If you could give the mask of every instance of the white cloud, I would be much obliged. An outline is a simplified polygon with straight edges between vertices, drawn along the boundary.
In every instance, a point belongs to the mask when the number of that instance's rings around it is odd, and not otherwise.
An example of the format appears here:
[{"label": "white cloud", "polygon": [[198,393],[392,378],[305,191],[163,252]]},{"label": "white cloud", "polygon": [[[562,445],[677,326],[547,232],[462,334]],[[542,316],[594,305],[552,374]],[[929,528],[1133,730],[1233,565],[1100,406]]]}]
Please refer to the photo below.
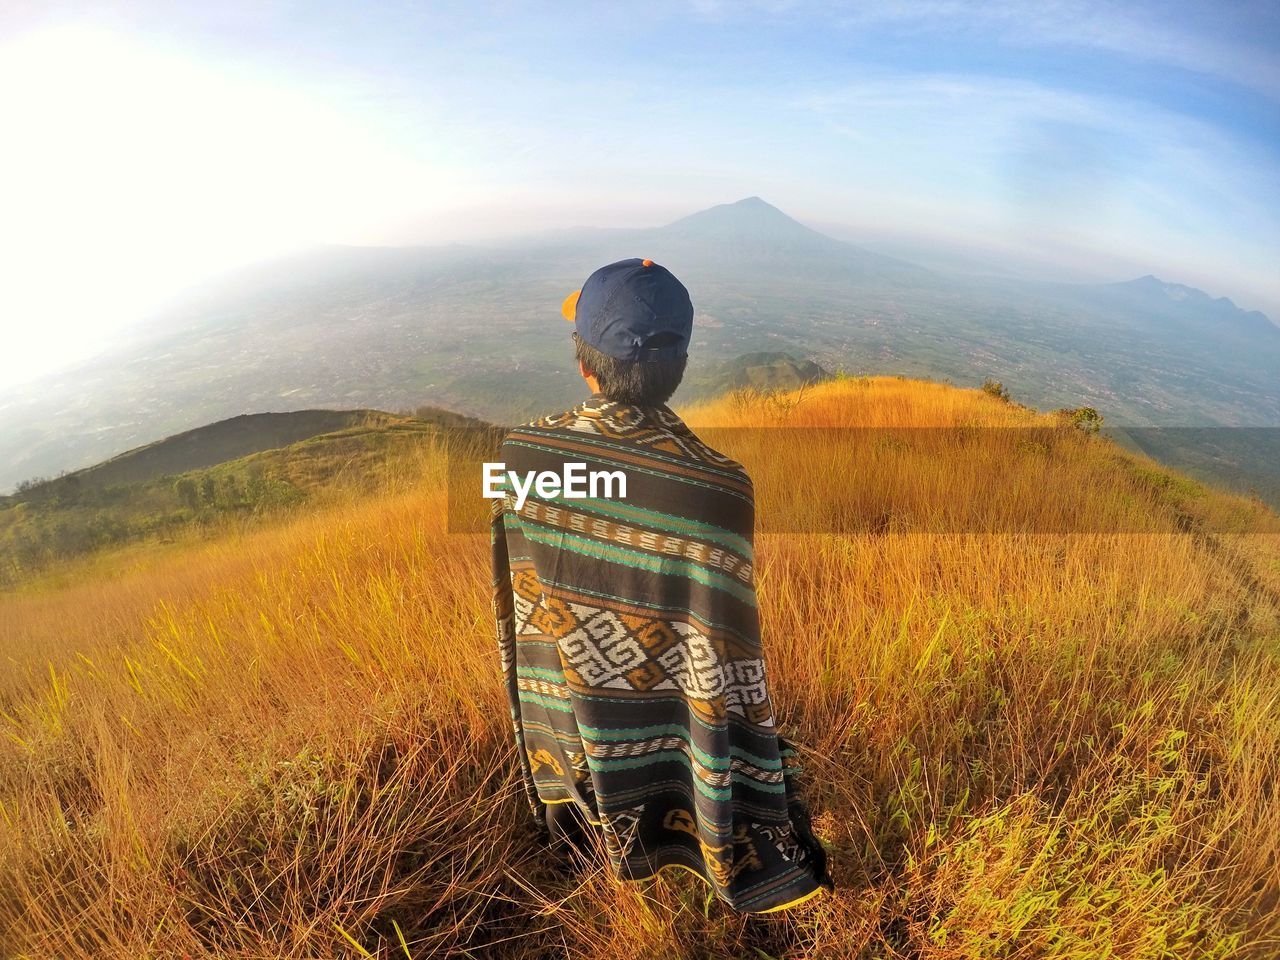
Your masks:
[{"label": "white cloud", "polygon": [[883,26],[940,34],[976,34],[1013,45],[1082,48],[1104,50],[1137,60],[1159,63],[1221,77],[1280,100],[1280,63],[1273,48],[1280,33],[1280,8],[1267,4],[1121,4],[1104,0],[1053,0],[1031,3],[1020,0],[883,0],[850,9],[837,5],[829,10],[847,30]]}]

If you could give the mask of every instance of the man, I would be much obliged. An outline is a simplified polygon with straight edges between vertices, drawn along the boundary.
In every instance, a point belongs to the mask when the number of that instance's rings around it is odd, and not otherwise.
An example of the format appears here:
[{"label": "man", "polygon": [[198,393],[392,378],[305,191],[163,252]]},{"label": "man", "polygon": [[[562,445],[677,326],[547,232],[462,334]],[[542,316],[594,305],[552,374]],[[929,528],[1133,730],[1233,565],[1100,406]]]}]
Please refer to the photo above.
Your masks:
[{"label": "man", "polygon": [[694,313],[687,290],[668,270],[650,260],[630,259],[602,266],[561,307],[573,324],[579,371],[593,393],[583,403],[510,432],[502,445],[503,467],[515,476],[563,476],[569,462],[613,480],[585,499],[551,481],[496,502],[492,533],[495,615],[523,778],[535,816],[546,821],[554,838],[597,833],[618,877],[637,881],[670,866],[684,867],[706,880],[721,900],[743,912],[768,912],[801,903],[828,885],[825,853],[810,831],[808,815],[796,792],[789,745],[778,736],[766,682],[752,569],[753,491],[743,467],[702,443],[666,404],[683,378]]}]

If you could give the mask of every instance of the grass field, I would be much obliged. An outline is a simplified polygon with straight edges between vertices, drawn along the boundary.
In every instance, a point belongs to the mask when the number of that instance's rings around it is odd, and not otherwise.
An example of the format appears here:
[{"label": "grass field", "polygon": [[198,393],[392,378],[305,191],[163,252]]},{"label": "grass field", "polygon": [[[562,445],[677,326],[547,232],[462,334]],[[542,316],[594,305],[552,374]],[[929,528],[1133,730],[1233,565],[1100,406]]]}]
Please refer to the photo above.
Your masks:
[{"label": "grass field", "polygon": [[[786,530],[819,505],[862,533],[764,533],[757,540],[757,574],[771,684],[784,729],[801,744],[816,830],[830,849],[838,891],[776,916],[738,917],[724,910],[688,875],[623,886],[600,873],[566,877],[545,860],[528,827],[493,647],[485,535],[445,533],[444,456],[430,446],[377,491],[210,541],[139,545],[84,560],[0,593],[0,955],[31,958],[252,957],[620,957],[1185,958],[1274,957],[1280,949],[1280,540],[1273,515],[1252,501],[1219,495],[1044,417],[975,392],[897,378],[835,381],[783,399],[741,394],[686,412],[697,426],[779,428],[721,433],[754,475],[762,524]],[[983,425],[960,453],[890,444],[811,446],[806,427]],[[1052,429],[1051,442],[1019,443],[1016,427]]]}]

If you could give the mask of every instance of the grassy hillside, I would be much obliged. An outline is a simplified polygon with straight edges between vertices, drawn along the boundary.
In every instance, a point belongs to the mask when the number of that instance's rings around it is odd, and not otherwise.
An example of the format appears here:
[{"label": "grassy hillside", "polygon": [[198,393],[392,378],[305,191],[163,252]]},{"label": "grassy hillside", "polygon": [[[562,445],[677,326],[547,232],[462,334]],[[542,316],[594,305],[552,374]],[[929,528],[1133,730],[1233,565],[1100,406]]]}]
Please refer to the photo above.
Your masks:
[{"label": "grassy hillside", "polygon": [[289,412],[244,414],[186,431],[126,452],[98,464],[62,477],[62,483],[88,487],[99,487],[140,482],[210,466],[265,450],[281,447],[315,436],[355,427],[384,425],[398,418],[375,410],[306,410]]},{"label": "grassy hillside", "polygon": [[[215,535],[229,525],[274,518],[326,499],[342,499],[379,489],[411,468],[406,467],[438,443],[442,428],[480,426],[480,421],[425,407],[412,418],[375,411],[308,411],[303,414],[268,414],[240,417],[207,426],[122,455],[99,465],[40,484],[0,500],[0,588],[80,556],[130,543],[195,535]],[[206,440],[208,448],[193,449]]]},{"label": "grassy hillside", "polygon": [[[842,534],[763,533],[758,540],[757,575],[771,681],[784,728],[801,743],[817,831],[830,848],[839,891],[782,914],[748,919],[728,914],[687,874],[624,887],[603,875],[565,876],[528,836],[493,647],[488,600],[487,536],[445,533],[444,463],[437,450],[399,463],[396,484],[330,501],[269,526],[102,558],[0,598],[0,954],[39,957],[614,957],[1211,958],[1275,956],[1280,936],[1280,552],[1273,516],[1253,501],[1222,496],[1061,424],[982,394],[901,379],[842,380],[808,388],[799,401],[743,394],[687,412],[748,464],[769,523],[800,525],[806,496],[841,507]],[[869,442],[843,462],[840,444],[812,445],[812,429],[965,426],[963,449]],[[964,524],[999,521],[1000,534],[921,532],[920,512],[933,504]],[[1128,533],[1045,534],[1066,516],[1080,528]]]}]

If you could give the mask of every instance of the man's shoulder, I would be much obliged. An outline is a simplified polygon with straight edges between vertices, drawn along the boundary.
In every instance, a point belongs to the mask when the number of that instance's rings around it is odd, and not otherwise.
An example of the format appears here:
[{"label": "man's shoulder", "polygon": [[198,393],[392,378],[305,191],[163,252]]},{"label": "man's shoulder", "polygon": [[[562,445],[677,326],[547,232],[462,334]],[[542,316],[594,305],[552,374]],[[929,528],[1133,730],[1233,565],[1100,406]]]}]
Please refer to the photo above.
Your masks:
[{"label": "man's shoulder", "polygon": [[664,426],[685,456],[725,473],[737,474],[743,482],[750,484],[750,478],[744,466],[733,458],[721,452],[714,444],[721,442],[716,429],[695,431],[687,425],[681,417],[669,408],[663,407],[661,413],[661,419]]},{"label": "man's shoulder", "polygon": [[556,413],[539,416],[514,426],[508,428],[503,441],[524,434],[536,434],[563,427],[573,422],[577,415],[576,407]]},{"label": "man's shoulder", "polygon": [[581,414],[580,406],[563,411],[540,416],[508,429],[500,444],[505,460],[509,462],[520,457],[522,450],[526,450],[531,443],[551,441],[556,434],[573,425]]},{"label": "man's shoulder", "polygon": [[541,415],[513,428],[510,432],[535,432],[559,429],[571,426],[580,420],[584,414],[585,404],[579,403],[572,407],[558,412]]}]

